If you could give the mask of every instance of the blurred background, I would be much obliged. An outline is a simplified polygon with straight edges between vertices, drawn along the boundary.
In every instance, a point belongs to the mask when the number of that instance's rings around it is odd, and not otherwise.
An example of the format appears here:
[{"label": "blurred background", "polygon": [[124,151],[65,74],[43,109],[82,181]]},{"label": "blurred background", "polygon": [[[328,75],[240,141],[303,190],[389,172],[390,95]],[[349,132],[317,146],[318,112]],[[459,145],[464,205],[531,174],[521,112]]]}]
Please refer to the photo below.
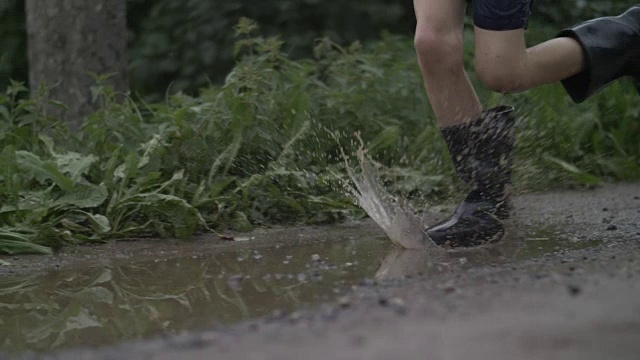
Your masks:
[{"label": "blurred background", "polygon": [[[412,0],[260,0],[128,0],[127,5],[127,18],[129,34],[130,79],[132,92],[151,100],[162,98],[170,84],[172,90],[194,94],[198,89],[211,83],[219,84],[233,66],[234,26],[242,16],[255,20],[260,26],[260,34],[267,36],[277,35],[285,44],[284,50],[293,58],[310,57],[315,38],[328,37],[338,44],[345,45],[357,40],[366,42],[379,39],[383,31],[411,36],[415,25]],[[4,91],[10,79],[27,82],[28,76],[24,0],[1,0],[0,8],[0,91]],[[546,26],[558,29],[578,21],[604,15],[618,13],[628,6],[628,0],[591,1],[581,0],[552,1],[548,0],[536,0],[532,22],[537,26]]]},{"label": "blurred background", "polygon": [[[347,189],[349,169],[360,163],[352,155],[364,150],[379,166],[376,176],[388,191],[412,202],[416,209],[458,200],[465,185],[455,177],[448,152],[428,101],[413,46],[414,17],[412,0],[117,0],[0,0],[0,253],[48,253],[65,245],[149,236],[188,238],[199,231],[231,229],[238,232],[275,224],[326,224],[365,216]],[[469,16],[465,22],[465,65],[485,107],[511,103],[517,110],[517,143],[513,186],[517,193],[574,187],[591,187],[611,181],[640,181],[640,101],[631,81],[619,81],[580,105],[573,103],[559,83],[508,95],[493,93],[483,86],[473,68],[473,24]],[[526,39],[531,46],[553,37],[564,27],[595,17],[622,13],[629,1],[536,0]]]}]

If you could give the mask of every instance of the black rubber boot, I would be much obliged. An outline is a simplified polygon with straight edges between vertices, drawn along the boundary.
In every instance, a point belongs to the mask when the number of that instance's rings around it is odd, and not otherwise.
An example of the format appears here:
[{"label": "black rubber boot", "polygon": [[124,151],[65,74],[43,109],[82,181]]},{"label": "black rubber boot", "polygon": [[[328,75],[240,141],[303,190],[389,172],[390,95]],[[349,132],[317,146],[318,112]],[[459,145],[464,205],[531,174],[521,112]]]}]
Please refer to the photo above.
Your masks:
[{"label": "black rubber boot", "polygon": [[585,70],[561,82],[574,102],[581,103],[611,82],[624,76],[632,76],[637,88],[640,84],[640,5],[635,5],[619,16],[613,17],[605,17],[594,19],[561,31],[557,37],[571,37],[580,43],[584,52],[585,60]]},{"label": "black rubber boot", "polygon": [[511,181],[511,171],[513,160],[513,151],[515,143],[513,107],[501,106],[486,111],[475,121],[442,129],[447,144],[458,176],[471,187],[471,191],[457,209],[452,217],[427,229],[426,233],[437,245],[453,247],[466,247],[482,245],[500,240],[504,234],[504,227],[501,221],[509,216],[508,192],[507,188]]}]

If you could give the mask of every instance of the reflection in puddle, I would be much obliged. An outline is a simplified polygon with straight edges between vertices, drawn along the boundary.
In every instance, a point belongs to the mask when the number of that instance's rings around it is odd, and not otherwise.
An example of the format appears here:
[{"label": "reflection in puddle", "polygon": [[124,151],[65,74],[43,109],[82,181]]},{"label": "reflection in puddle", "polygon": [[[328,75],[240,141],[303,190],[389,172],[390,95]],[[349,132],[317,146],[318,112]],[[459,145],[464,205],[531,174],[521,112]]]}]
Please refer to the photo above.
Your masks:
[{"label": "reflection in puddle", "polygon": [[470,249],[463,249],[444,252],[433,252],[426,250],[408,250],[397,248],[393,249],[385,258],[375,276],[379,279],[387,279],[410,276],[418,274],[427,276],[445,272],[457,271],[485,265],[495,265],[504,264],[516,261],[537,258],[546,254],[551,254],[563,250],[575,250],[600,246],[604,242],[600,240],[574,239],[567,236],[552,228],[542,229],[538,229],[519,232],[508,236],[499,243],[489,246]]},{"label": "reflection in puddle", "polygon": [[300,241],[258,250],[248,249],[136,262],[89,268],[60,269],[48,273],[0,277],[0,343],[4,351],[32,350],[41,351],[74,346],[95,346],[113,344],[120,341],[206,328],[216,324],[231,324],[242,320],[271,314],[276,310],[290,311],[303,306],[334,299],[336,293],[369,278],[395,278],[421,273],[427,275],[460,270],[485,264],[493,264],[534,257],[564,249],[572,249],[596,246],[601,242],[565,239],[552,232],[531,232],[515,240],[473,251],[437,252],[425,250],[402,250],[392,247],[386,238],[351,240],[337,238],[330,241]]},{"label": "reflection in puddle", "polygon": [[34,350],[40,351],[77,345],[90,346],[111,344],[124,340],[205,328],[217,324],[229,324],[248,318],[269,315],[276,309],[287,311],[305,304],[332,300],[337,289],[344,289],[374,275],[380,261],[392,246],[385,238],[360,240],[307,241],[258,250],[243,250],[115,265],[105,267],[66,269],[24,276],[0,277],[0,344],[4,351]]}]

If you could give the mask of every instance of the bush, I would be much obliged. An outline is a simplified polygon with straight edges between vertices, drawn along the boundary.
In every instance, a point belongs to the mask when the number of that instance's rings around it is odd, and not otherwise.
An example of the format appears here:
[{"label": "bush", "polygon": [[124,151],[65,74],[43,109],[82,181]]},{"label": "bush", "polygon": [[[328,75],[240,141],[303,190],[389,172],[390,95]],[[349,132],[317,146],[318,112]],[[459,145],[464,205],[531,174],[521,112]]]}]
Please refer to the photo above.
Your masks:
[{"label": "bush", "polygon": [[[372,157],[382,165],[380,173],[392,190],[417,200],[453,195],[459,190],[453,179],[448,155],[425,96],[411,37],[390,36],[364,47],[359,42],[343,48],[327,39],[315,43],[313,59],[292,60],[282,52],[283,43],[276,38],[253,37],[254,23],[245,19],[235,28],[240,38],[236,48],[242,57],[221,86],[210,86],[197,97],[177,93],[161,103],[116,102],[113,90],[99,85],[94,90],[105,106],[90,117],[80,133],[72,137],[64,125],[43,110],[44,91],[28,101],[19,96],[27,89],[14,83],[0,99],[0,251],[9,253],[30,252],[50,252],[52,247],[117,238],[148,236],[187,237],[200,230],[223,229],[247,230],[256,225],[304,223],[325,223],[363,215],[343,189],[345,171],[340,149],[353,150],[354,133],[359,133]],[[581,106],[575,106],[558,85],[543,87],[524,94],[506,97],[481,91],[484,104],[513,103],[518,108],[518,145],[515,183],[520,191],[570,185],[594,185],[602,179],[639,180],[640,136],[640,106],[630,84],[619,82]],[[466,61],[471,62],[472,51],[468,51]]]},{"label": "bush", "polygon": [[[181,90],[193,94],[210,83],[220,84],[235,62],[232,51],[234,40],[232,27],[242,15],[255,19],[261,24],[261,32],[267,36],[278,35],[285,44],[284,51],[294,59],[311,56],[313,40],[325,36],[343,46],[357,40],[364,42],[379,39],[383,30],[398,34],[412,34],[415,22],[411,0],[358,0],[345,2],[337,0],[265,0],[261,1],[239,0],[218,0],[214,1],[194,0],[128,0],[128,22],[130,30],[130,70],[132,91],[154,101],[161,100],[170,85],[173,92]],[[7,87],[9,78],[27,82],[26,33],[25,29],[24,0],[5,0],[0,7],[0,47],[4,50],[0,56],[0,91]],[[628,6],[628,2],[623,0],[593,1],[578,0],[555,2],[537,0],[535,4],[534,20],[542,20],[556,29],[592,17],[618,13]]]}]

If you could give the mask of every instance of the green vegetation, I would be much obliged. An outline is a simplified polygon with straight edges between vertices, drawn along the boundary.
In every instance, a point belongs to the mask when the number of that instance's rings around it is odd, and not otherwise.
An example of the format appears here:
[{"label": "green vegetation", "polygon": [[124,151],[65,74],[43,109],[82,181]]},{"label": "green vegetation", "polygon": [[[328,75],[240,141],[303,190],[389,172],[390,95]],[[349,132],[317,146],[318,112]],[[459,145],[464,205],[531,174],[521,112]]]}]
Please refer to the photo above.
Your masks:
[{"label": "green vegetation", "polygon": [[[46,113],[46,89],[25,101],[25,87],[14,82],[0,99],[0,251],[7,253],[50,253],[52,249],[69,244],[148,236],[186,238],[201,230],[221,229],[248,230],[254,226],[281,223],[325,223],[362,215],[342,189],[343,166],[339,149],[353,150],[354,132],[359,132],[373,158],[388,167],[382,173],[394,190],[418,200],[455,195],[459,184],[451,183],[452,171],[443,143],[428,106],[410,37],[385,35],[383,40],[364,47],[357,42],[343,48],[327,40],[316,41],[313,58],[292,61],[281,50],[283,43],[276,38],[254,37],[255,24],[245,19],[235,28],[239,38],[235,49],[240,59],[221,86],[211,86],[195,98],[179,93],[157,104],[128,99],[120,104],[112,90],[99,84],[93,89],[95,100],[102,103],[102,110],[92,115],[80,133],[71,135],[64,125]],[[549,86],[509,97],[480,91],[487,106],[508,102],[519,108],[516,186],[521,191],[559,186],[592,185],[601,180],[638,180],[640,176],[639,156],[640,110],[638,95],[630,84],[619,82],[581,106],[573,105],[560,86]]]},{"label": "green vegetation", "polygon": [[[261,24],[261,33],[266,36],[278,35],[284,42],[284,51],[294,59],[312,56],[314,38],[326,37],[343,46],[354,41],[365,43],[379,39],[382,31],[411,36],[415,23],[412,1],[384,0],[263,0],[259,1],[249,0],[127,0],[127,20],[130,37],[130,73],[132,92],[153,101],[161,101],[167,88],[193,95],[201,88],[209,86],[210,82],[220,85],[235,63],[232,50],[235,39],[231,27],[243,16],[254,19]],[[10,78],[24,82],[28,80],[25,16],[25,0],[3,0],[0,5],[0,91],[4,91]],[[533,20],[542,22],[557,29],[592,17],[617,14],[630,5],[628,0],[566,0],[562,1],[534,1]]]}]

